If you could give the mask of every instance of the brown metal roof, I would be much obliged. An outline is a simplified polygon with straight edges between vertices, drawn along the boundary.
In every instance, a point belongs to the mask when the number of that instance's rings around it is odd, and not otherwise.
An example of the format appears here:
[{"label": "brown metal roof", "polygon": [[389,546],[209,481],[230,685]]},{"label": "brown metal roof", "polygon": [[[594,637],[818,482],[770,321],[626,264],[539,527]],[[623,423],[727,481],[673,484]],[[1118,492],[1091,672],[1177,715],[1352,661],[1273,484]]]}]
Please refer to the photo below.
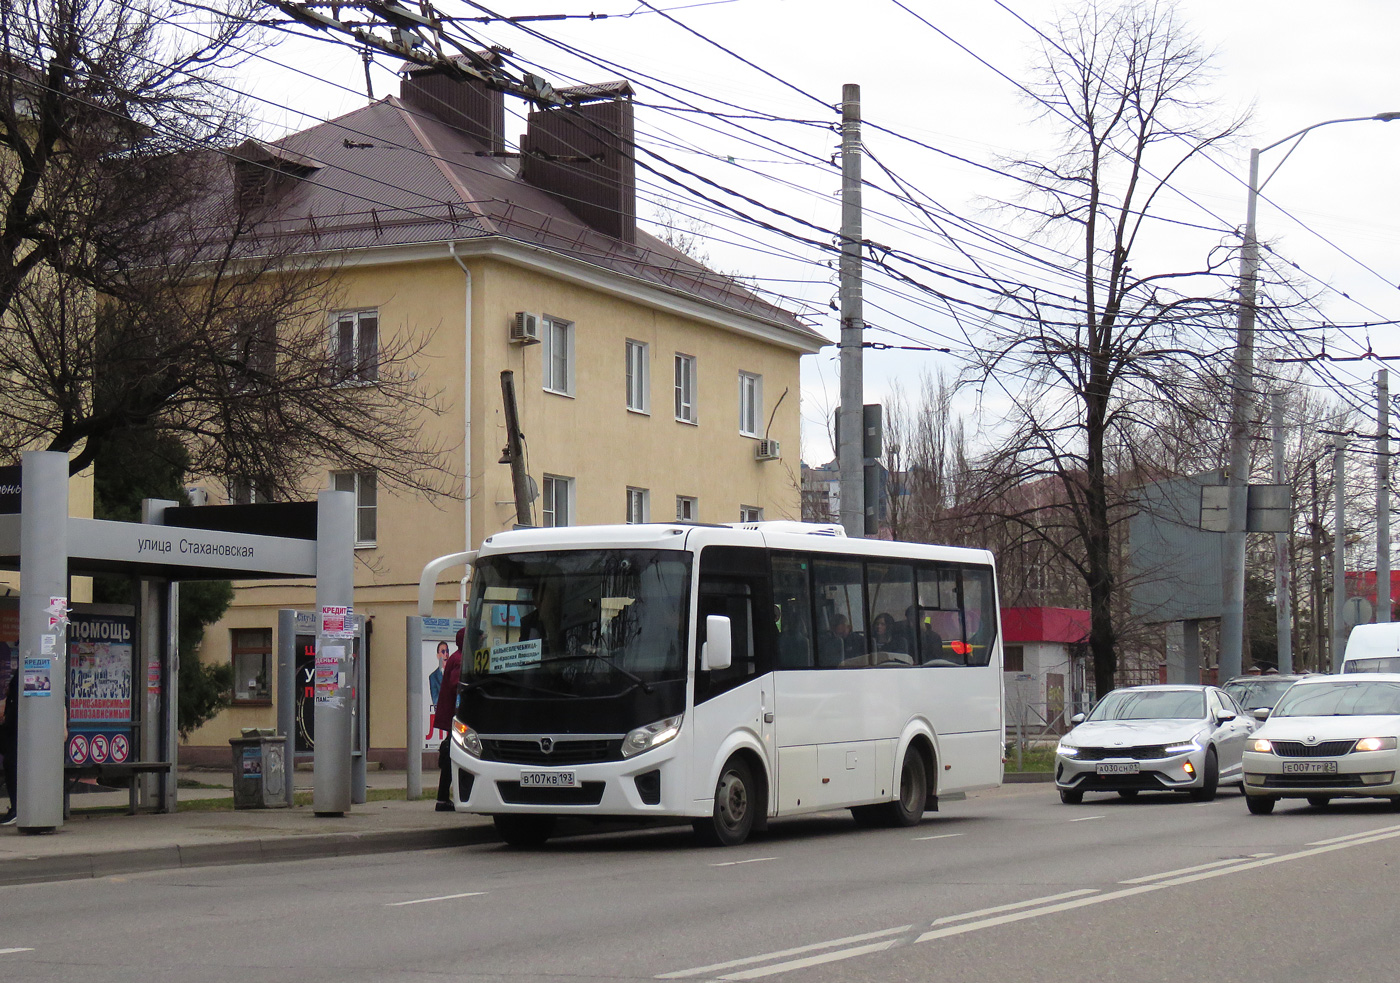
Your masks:
[{"label": "brown metal roof", "polygon": [[[790,313],[759,298],[731,277],[711,271],[639,229],[634,246],[585,226],[560,200],[519,179],[515,161],[490,155],[489,149],[456,129],[392,96],[259,149],[284,160],[312,163],[317,169],[302,175],[272,202],[262,229],[269,234],[305,235],[314,228],[318,251],[440,242],[493,235],[525,243],[617,273],[694,296],[744,314],[780,323],[815,345],[829,343]],[[602,92],[607,86],[582,87]]]}]

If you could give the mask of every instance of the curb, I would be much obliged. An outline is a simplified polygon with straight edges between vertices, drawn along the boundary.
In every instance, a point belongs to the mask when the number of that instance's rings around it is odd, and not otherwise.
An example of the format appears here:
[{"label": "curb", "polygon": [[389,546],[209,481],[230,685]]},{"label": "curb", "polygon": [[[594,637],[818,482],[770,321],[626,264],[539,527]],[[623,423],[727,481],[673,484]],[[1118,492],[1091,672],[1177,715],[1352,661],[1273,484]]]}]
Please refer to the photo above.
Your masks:
[{"label": "curb", "polygon": [[233,864],[281,862],[296,860],[448,848],[499,842],[493,825],[476,824],[453,829],[386,831],[284,836],[191,846],[169,846],[0,861],[0,886],[93,878],[149,871]]}]

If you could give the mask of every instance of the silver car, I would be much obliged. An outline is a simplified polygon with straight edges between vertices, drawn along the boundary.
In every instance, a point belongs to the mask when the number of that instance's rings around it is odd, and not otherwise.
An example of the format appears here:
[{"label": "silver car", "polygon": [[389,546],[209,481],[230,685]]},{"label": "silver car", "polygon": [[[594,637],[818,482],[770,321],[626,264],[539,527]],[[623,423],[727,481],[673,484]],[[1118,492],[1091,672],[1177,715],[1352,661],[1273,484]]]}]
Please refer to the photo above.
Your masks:
[{"label": "silver car", "polygon": [[1338,797],[1387,797],[1395,807],[1400,807],[1400,749],[1400,674],[1365,673],[1336,676],[1317,676],[1299,681],[1285,694],[1250,741],[1244,756],[1244,789],[1251,814],[1270,814],[1279,798],[1303,798],[1319,809]]},{"label": "silver car", "polygon": [[1256,725],[1223,690],[1209,685],[1155,685],[1119,688],[1106,695],[1087,717],[1075,715],[1076,726],[1060,740],[1056,750],[1055,780],[1062,801],[1071,805],[1081,802],[1086,791],[1117,792],[1122,798],[1132,798],[1142,791],[1182,791],[1203,802],[1214,798],[1219,783],[1241,783],[1243,751]]}]

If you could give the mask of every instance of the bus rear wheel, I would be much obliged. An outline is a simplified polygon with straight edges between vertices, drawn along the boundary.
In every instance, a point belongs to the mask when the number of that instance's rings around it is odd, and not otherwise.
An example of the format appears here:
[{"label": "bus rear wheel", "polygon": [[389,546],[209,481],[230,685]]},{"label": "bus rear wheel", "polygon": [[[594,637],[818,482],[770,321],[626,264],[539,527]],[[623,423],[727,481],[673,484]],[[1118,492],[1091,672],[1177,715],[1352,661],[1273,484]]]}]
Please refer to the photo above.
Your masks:
[{"label": "bus rear wheel", "polygon": [[521,849],[535,848],[544,844],[554,832],[556,821],[555,817],[529,814],[499,814],[492,817],[497,833],[506,844],[514,848]]},{"label": "bus rear wheel", "polygon": [[901,770],[898,795],[896,799],[880,806],[882,817],[886,825],[893,827],[911,827],[920,823],[924,814],[928,791],[928,777],[923,757],[913,746],[906,750]]},{"label": "bus rear wheel", "polygon": [[754,826],[756,809],[759,805],[751,769],[742,758],[734,756],[725,763],[716,786],[713,809],[710,818],[697,820],[693,824],[695,833],[702,843],[713,846],[736,846],[746,841]]}]

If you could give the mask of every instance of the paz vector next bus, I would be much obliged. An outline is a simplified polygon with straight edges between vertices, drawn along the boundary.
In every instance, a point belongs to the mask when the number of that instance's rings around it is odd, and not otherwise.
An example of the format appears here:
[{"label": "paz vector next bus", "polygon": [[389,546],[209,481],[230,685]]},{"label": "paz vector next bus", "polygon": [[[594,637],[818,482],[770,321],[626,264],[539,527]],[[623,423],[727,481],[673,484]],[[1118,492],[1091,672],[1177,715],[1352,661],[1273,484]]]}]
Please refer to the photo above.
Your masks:
[{"label": "paz vector next bus", "polygon": [[451,736],[454,805],[458,811],[491,815],[502,838],[513,846],[537,845],[550,836],[559,817],[689,818],[702,841],[736,845],[775,818],[848,808],[860,824],[912,826],[944,796],[997,787],[1001,783],[1004,725],[1000,625],[993,558],[984,550],[846,538],[838,526],[758,521],[734,526],[663,524],[567,527],[503,532],[487,539],[475,558],[457,711]]}]

